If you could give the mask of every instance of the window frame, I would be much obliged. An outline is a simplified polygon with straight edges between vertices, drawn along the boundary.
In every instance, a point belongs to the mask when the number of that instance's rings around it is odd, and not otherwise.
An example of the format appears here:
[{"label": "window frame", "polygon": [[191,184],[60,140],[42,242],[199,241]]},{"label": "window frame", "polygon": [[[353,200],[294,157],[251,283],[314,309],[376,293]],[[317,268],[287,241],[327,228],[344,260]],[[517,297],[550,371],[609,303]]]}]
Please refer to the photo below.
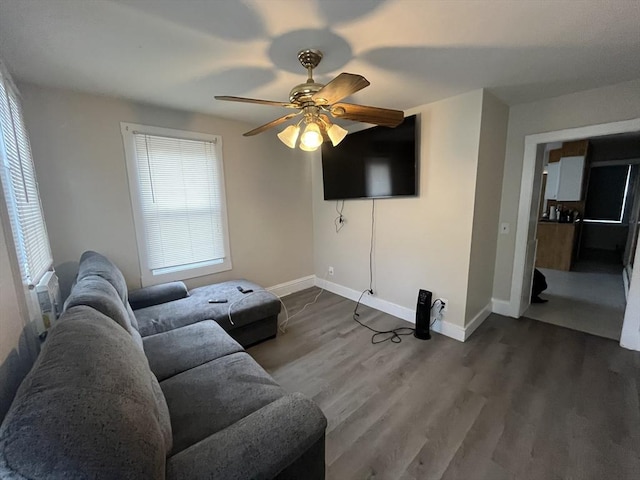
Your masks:
[{"label": "window frame", "polygon": [[[216,135],[125,122],[120,122],[123,140],[131,203],[137,244],[142,287],[167,282],[187,279],[224,272],[232,269],[231,251],[230,247],[226,196],[224,166],[222,151],[222,136]],[[163,273],[155,273],[148,267],[148,252],[145,228],[145,222],[140,195],[140,183],[138,173],[138,161],[135,145],[135,133],[160,136],[182,140],[213,142],[220,171],[220,182],[221,214],[223,247],[225,255],[224,260],[202,266],[202,262],[186,265],[182,268],[178,267],[165,267]]]},{"label": "window frame", "polygon": [[[46,272],[52,269],[54,262],[43,209],[29,134],[24,117],[20,92],[13,82],[3,63],[0,60],[0,82],[2,82],[4,93],[2,101],[6,103],[9,114],[10,124],[8,128],[12,131],[17,152],[20,168],[28,170],[28,175],[22,174],[22,181],[21,185],[15,185],[12,179],[11,169],[8,151],[1,130],[0,134],[0,193],[4,203],[1,214],[6,217],[10,226],[11,234],[23,285],[29,290],[34,290]],[[38,218],[41,228],[37,228],[36,232],[41,234],[37,245],[45,263],[34,265],[33,251],[29,246],[33,246],[31,234],[35,229],[24,224],[21,215],[22,204],[18,203],[18,196],[15,192],[16,188],[35,193],[35,200]],[[27,158],[23,158],[17,131],[19,127],[22,132],[27,152]],[[33,270],[33,266],[40,266],[40,270]],[[28,177],[33,183],[26,182]]]},{"label": "window frame", "polygon": [[585,205],[585,218],[583,219],[583,223],[603,224],[607,224],[620,225],[625,224],[625,215],[627,208],[627,203],[633,164],[626,164],[618,165],[612,164],[608,165],[604,164],[605,165],[592,165],[592,168],[602,168],[618,166],[628,166],[625,182],[625,184],[622,195],[622,202],[618,218],[617,220],[603,219],[594,219],[586,217],[586,202]]}]

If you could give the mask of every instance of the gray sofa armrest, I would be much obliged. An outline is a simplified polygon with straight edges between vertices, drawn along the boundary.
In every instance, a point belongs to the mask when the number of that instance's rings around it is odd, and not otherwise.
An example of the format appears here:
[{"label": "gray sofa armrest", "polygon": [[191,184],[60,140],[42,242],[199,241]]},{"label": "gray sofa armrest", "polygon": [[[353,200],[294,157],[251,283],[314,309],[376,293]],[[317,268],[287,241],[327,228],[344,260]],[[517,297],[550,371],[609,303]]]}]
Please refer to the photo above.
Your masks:
[{"label": "gray sofa armrest", "polygon": [[128,299],[132,309],[135,310],[184,298],[189,295],[186,285],[180,281],[146,287],[129,292]]},{"label": "gray sofa armrest", "polygon": [[234,340],[213,320],[207,320],[161,333],[148,336],[143,338],[143,346],[151,369],[160,382],[170,377],[226,355],[244,351],[241,345]]},{"label": "gray sofa armrest", "polygon": [[[281,398],[253,413],[225,429],[214,434],[169,458],[167,462],[167,479],[238,479],[242,478],[261,479],[271,479],[286,469],[323,438],[327,423],[326,418],[316,404],[300,394],[292,394]],[[324,478],[324,469],[321,475],[314,475],[309,471],[309,478]],[[324,457],[320,463],[324,468]],[[323,448],[318,454],[323,455]],[[317,458],[313,465],[318,465]]]}]

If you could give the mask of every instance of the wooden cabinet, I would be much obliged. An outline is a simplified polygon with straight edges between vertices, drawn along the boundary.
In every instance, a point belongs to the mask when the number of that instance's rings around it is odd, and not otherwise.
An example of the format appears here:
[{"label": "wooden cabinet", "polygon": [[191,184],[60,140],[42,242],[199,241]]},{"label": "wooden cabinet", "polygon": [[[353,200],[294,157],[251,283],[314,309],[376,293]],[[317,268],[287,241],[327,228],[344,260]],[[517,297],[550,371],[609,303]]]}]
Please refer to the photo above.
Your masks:
[{"label": "wooden cabinet", "polygon": [[567,271],[571,270],[575,241],[576,241],[577,223],[538,222],[537,239],[536,267],[554,269]]},{"label": "wooden cabinet", "polygon": [[555,163],[560,161],[562,156],[562,149],[560,148],[561,149],[557,149],[549,151],[549,155],[548,162],[550,164]]},{"label": "wooden cabinet", "polygon": [[564,142],[561,149],[561,157],[568,157],[581,156],[583,157],[587,155],[588,147],[588,140],[580,140],[578,141]]}]

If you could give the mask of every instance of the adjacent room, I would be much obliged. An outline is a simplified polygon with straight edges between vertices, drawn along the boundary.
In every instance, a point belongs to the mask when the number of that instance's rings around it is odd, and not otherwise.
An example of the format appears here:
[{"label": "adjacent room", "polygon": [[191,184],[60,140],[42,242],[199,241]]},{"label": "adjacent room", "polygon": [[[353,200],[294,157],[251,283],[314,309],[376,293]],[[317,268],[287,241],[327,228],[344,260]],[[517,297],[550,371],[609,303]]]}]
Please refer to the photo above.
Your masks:
[{"label": "adjacent room", "polygon": [[640,228],[640,5],[637,1],[369,0],[0,0],[0,478],[438,479],[637,479],[640,473],[640,268],[634,268]]},{"label": "adjacent room", "polygon": [[543,295],[538,295],[524,315],[528,317],[615,340],[620,340],[638,236],[638,215],[640,204],[638,167],[640,163],[640,133],[634,132],[586,139],[575,142],[552,143],[545,146],[545,168],[543,174],[543,190],[538,218],[536,264],[538,281],[546,285]]}]

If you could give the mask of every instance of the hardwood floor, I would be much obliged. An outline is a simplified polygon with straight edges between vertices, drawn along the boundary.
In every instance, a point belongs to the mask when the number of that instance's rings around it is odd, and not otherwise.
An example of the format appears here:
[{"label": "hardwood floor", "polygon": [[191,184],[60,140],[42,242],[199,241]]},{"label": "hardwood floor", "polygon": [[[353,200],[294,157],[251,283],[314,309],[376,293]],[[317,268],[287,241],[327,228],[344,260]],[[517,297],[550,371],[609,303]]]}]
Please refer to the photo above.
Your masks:
[{"label": "hardwood floor", "polygon": [[[492,314],[465,344],[436,334],[427,342],[404,336],[402,343],[370,344],[370,333],[351,319],[354,302],[324,291],[316,303],[290,321],[286,334],[249,349],[249,353],[289,391],[300,391],[314,399],[328,418],[326,455],[327,479],[474,479],[640,479],[640,353],[625,350],[613,341],[527,319],[515,320]],[[360,320],[381,330],[408,324],[396,318],[361,305]],[[284,301],[292,315],[318,293],[316,287],[285,297]]]}]

